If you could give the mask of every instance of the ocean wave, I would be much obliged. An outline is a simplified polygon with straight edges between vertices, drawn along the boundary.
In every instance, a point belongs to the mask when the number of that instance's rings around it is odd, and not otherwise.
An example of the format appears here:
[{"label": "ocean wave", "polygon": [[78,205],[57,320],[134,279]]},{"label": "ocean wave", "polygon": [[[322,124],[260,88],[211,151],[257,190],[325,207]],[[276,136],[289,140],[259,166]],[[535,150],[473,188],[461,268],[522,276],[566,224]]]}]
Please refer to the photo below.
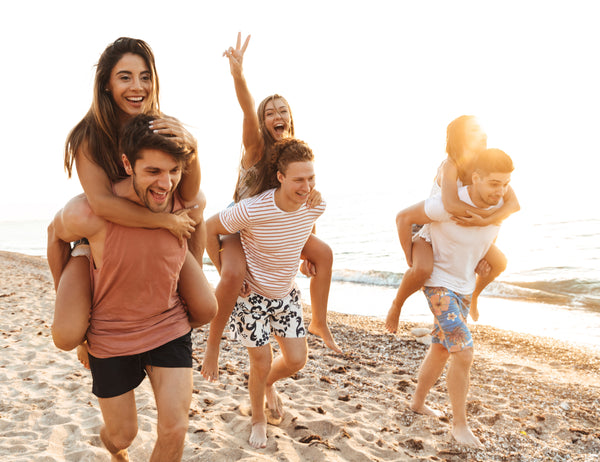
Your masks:
[{"label": "ocean wave", "polygon": [[[505,298],[588,309],[594,311],[600,312],[600,281],[579,279],[571,279],[555,280],[523,281],[497,281],[489,285],[484,292],[486,296]],[[343,269],[345,270],[334,270],[332,280],[342,282],[398,288],[404,273],[371,270],[365,271]]]}]

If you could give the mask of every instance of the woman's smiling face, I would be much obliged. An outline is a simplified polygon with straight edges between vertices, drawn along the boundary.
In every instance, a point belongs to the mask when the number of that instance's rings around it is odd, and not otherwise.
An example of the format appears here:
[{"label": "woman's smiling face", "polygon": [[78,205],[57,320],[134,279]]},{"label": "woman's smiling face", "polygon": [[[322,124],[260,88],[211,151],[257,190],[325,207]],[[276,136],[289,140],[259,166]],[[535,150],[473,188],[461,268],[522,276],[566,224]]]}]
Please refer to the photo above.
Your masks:
[{"label": "woman's smiling face", "polygon": [[265,104],[264,119],[264,125],[274,139],[277,141],[291,136],[290,129],[290,112],[286,103],[281,99],[274,99]]},{"label": "woman's smiling face", "polygon": [[145,112],[153,89],[152,74],[145,61],[141,56],[131,53],[126,53],[122,57],[112,69],[107,88],[111,94],[113,100],[119,111],[120,117],[126,119]]}]

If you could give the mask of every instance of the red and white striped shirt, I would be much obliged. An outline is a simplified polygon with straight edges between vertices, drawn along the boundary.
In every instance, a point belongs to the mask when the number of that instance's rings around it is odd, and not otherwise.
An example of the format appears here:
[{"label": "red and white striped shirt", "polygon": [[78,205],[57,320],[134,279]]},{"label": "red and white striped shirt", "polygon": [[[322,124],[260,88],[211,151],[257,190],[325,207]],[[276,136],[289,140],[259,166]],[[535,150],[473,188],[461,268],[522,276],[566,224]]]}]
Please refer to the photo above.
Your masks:
[{"label": "red and white striped shirt", "polygon": [[220,212],[219,217],[222,224],[230,233],[240,232],[247,263],[247,280],[252,291],[271,299],[281,299],[291,292],[298,269],[302,250],[311,233],[314,223],[324,211],[326,206],[324,201],[317,207],[309,208],[304,204],[295,212],[286,212],[279,209],[275,203],[274,195],[275,189],[271,189],[260,194],[243,200],[231,207]]}]

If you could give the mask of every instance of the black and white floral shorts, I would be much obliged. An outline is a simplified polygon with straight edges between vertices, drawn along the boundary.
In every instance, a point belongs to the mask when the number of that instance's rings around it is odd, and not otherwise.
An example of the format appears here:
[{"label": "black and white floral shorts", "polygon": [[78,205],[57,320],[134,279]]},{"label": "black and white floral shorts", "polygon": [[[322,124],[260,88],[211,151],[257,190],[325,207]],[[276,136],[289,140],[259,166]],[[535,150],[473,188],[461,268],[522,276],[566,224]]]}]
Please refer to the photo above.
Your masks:
[{"label": "black and white floral shorts", "polygon": [[302,338],[306,336],[304,325],[299,289],[295,287],[288,295],[281,299],[270,299],[252,292],[247,298],[239,297],[232,313],[229,327],[235,338],[241,341],[242,345],[249,347],[258,347],[268,344],[271,332],[276,336],[287,338]]}]

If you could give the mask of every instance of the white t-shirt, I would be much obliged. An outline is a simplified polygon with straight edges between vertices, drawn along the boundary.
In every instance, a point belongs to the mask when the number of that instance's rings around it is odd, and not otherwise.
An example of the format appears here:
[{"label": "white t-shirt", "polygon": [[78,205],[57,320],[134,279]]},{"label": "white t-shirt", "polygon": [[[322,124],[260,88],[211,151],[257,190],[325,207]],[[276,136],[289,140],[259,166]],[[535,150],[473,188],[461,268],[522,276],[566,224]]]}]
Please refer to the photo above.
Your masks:
[{"label": "white t-shirt", "polygon": [[[478,263],[485,255],[497,236],[500,225],[491,225],[483,227],[467,226],[460,226],[451,220],[451,216],[444,208],[442,201],[441,194],[428,198],[425,202],[425,213],[432,221],[430,228],[434,259],[433,272],[424,285],[428,287],[444,287],[463,295],[471,295],[475,288],[476,276],[474,271]],[[474,206],[468,192],[468,187],[463,187],[458,190],[459,199],[468,204]],[[501,206],[503,201],[496,205],[491,208],[497,208]]]},{"label": "white t-shirt", "polygon": [[295,212],[284,212],[275,205],[274,195],[275,188],[255,196],[242,200],[233,206],[220,212],[219,217],[222,224],[231,234],[240,230],[242,243],[247,263],[247,281],[252,291],[271,299],[281,299],[290,293],[294,285],[294,279],[298,270],[302,250],[311,233],[314,223],[324,211],[326,206],[324,201],[317,207],[309,208],[304,204]]}]

